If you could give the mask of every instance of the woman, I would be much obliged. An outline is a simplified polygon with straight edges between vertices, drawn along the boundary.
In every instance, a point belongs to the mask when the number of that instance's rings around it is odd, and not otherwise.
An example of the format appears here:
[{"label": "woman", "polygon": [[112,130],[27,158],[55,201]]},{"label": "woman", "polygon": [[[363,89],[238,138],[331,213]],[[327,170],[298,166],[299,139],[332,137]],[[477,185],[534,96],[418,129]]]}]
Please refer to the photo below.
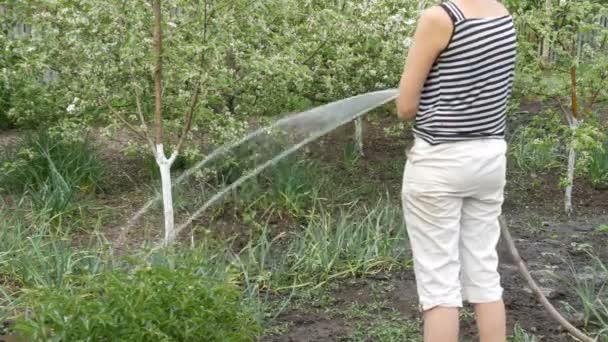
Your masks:
[{"label": "woman", "polygon": [[503,5],[493,0],[453,0],[425,10],[420,18],[401,81],[397,107],[400,119],[415,119],[415,144],[408,154],[403,183],[403,208],[413,252],[415,272],[420,305],[424,315],[424,342],[450,342],[459,340],[459,310],[464,300],[474,304],[481,342],[506,342],[506,327],[496,248],[500,233],[498,217],[501,213],[506,164],[506,143],[504,139],[506,106],[512,89],[516,48],[516,36],[511,16]]}]

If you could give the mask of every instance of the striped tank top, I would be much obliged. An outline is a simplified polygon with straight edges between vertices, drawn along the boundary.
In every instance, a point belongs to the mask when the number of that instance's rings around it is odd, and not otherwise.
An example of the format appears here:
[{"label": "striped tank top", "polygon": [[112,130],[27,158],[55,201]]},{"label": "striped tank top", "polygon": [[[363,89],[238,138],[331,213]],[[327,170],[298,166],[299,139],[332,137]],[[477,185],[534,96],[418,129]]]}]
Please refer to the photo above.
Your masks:
[{"label": "striped tank top", "polygon": [[512,17],[508,15],[500,17],[480,18],[466,18],[454,3],[447,1],[440,5],[448,13],[453,23],[453,33],[448,45],[438,56],[426,80],[422,91],[414,129],[415,134],[432,145],[449,142],[486,138],[504,138],[507,106],[512,90],[514,75],[516,52],[516,35]]}]

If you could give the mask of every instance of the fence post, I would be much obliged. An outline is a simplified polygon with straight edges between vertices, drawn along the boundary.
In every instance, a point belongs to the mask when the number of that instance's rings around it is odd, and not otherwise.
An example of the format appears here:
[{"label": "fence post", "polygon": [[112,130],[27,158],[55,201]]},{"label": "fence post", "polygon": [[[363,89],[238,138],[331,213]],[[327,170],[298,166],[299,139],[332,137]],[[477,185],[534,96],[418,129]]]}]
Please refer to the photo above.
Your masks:
[{"label": "fence post", "polygon": [[354,142],[355,152],[360,156],[364,156],[363,147],[363,133],[362,120],[363,119],[359,118],[355,120],[355,129]]}]

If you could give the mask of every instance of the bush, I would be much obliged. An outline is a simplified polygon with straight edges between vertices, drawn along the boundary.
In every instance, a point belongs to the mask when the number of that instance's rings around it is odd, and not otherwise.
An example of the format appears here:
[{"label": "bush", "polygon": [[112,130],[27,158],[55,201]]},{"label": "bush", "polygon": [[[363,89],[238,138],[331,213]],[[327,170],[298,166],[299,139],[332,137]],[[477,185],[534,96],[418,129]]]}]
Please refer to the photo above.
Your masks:
[{"label": "bush", "polygon": [[239,288],[229,283],[202,277],[187,269],[172,269],[161,266],[142,268],[131,272],[117,271],[90,277],[76,277],[72,279],[72,286],[64,289],[50,287],[26,291],[23,298],[30,313],[16,322],[15,329],[27,341],[252,341],[260,329],[252,313],[241,305]]},{"label": "bush", "polygon": [[0,163],[0,189],[15,193],[28,193],[31,197],[35,207],[40,210],[47,210],[53,215],[68,211],[70,206],[77,200],[77,194],[91,193],[99,188],[102,175],[102,169],[96,158],[95,150],[88,139],[67,141],[59,137],[50,135],[42,132],[28,136],[16,150],[4,156]]}]

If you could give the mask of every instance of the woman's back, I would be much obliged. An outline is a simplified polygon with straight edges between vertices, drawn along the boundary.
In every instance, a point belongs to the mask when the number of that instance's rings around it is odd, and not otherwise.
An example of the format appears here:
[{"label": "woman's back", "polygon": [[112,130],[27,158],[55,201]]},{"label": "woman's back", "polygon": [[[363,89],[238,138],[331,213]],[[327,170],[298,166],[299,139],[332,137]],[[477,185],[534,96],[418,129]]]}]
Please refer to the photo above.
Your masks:
[{"label": "woman's back", "polygon": [[500,4],[486,1],[487,6],[474,7],[464,0],[464,4],[448,1],[441,5],[452,21],[452,33],[447,45],[434,62],[422,89],[416,120],[415,131],[417,135],[432,144],[483,138],[504,138],[506,109],[513,83],[516,48],[516,37],[512,18]]}]

